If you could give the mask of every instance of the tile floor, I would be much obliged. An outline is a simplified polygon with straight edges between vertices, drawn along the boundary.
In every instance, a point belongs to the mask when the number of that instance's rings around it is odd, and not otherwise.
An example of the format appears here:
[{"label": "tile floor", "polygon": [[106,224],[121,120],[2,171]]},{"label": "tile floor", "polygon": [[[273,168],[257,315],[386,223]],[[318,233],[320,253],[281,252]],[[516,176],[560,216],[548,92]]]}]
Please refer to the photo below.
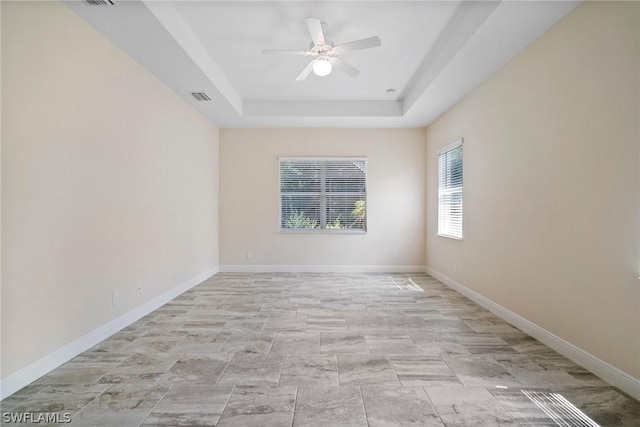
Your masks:
[{"label": "tile floor", "polygon": [[350,274],[218,274],[1,402],[2,413],[49,412],[70,413],[73,426],[367,426],[428,426],[559,425],[521,391],[559,393],[602,426],[640,426],[640,403],[500,319],[428,275]]}]

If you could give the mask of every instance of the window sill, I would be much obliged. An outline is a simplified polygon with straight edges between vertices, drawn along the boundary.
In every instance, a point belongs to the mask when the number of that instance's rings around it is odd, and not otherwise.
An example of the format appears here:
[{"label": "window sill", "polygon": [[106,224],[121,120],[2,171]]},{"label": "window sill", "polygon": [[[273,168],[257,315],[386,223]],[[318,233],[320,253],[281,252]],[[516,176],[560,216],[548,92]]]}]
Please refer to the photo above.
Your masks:
[{"label": "window sill", "polygon": [[463,237],[458,237],[449,235],[441,234],[437,234],[437,236],[446,238],[454,240],[462,241],[464,240]]},{"label": "window sill", "polygon": [[335,234],[333,235],[346,234],[367,234],[367,230],[333,230],[311,229],[307,230],[299,229],[280,229],[278,233],[281,234],[319,234],[328,235]]}]

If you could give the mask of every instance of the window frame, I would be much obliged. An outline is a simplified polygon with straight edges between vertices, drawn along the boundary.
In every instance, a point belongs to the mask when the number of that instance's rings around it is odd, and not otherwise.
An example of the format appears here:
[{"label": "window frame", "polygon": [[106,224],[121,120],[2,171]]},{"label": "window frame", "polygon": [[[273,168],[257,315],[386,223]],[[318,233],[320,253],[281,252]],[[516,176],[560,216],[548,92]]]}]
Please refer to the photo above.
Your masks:
[{"label": "window frame", "polygon": [[[438,192],[437,215],[437,236],[460,241],[464,240],[464,139],[460,138],[439,149],[437,153],[437,188]],[[460,147],[462,151],[462,185],[453,189],[447,189],[447,194],[460,193],[462,202],[462,211],[460,217],[460,236],[445,233],[441,231],[441,199],[442,193],[440,179],[440,156]]]},{"label": "window frame", "polygon": [[[278,164],[279,210],[278,227],[279,233],[292,234],[300,233],[305,234],[366,234],[368,231],[368,212],[365,216],[365,220],[364,229],[338,229],[316,228],[282,228],[283,211],[282,198],[283,194],[292,194],[282,192],[282,162],[309,161],[323,162],[338,161],[357,161],[365,163],[365,195],[364,193],[365,208],[368,209],[368,158],[360,156],[340,157],[327,157],[304,156],[300,157],[278,157]],[[334,194],[324,192],[325,180],[321,181],[321,189],[320,193],[305,193],[305,195],[318,195],[321,201],[320,209],[321,215],[326,215],[326,210],[321,207],[326,207],[327,199],[327,194]],[[353,193],[338,193],[338,195],[353,195]]]}]

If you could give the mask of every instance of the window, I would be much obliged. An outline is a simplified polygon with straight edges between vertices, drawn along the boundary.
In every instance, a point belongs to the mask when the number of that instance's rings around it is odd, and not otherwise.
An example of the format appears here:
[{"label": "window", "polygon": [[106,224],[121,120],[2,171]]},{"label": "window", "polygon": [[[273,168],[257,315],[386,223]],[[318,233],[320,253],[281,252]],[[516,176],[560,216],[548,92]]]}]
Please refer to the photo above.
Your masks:
[{"label": "window", "polygon": [[367,160],[362,158],[280,158],[280,227],[281,231],[366,232],[366,174]]},{"label": "window", "polygon": [[438,198],[438,234],[442,236],[458,239],[463,239],[463,141],[461,139],[451,144],[439,151],[438,158],[438,181],[439,185]]}]

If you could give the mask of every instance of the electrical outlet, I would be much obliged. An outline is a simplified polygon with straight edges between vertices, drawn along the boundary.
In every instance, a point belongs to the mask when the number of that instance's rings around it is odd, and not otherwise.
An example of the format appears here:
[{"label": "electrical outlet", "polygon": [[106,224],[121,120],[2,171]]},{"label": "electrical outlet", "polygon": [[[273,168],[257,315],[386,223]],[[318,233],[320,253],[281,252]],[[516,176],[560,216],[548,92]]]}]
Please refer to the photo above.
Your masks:
[{"label": "electrical outlet", "polygon": [[139,293],[143,293],[143,291],[142,287],[137,287],[137,292]]},{"label": "electrical outlet", "polygon": [[118,304],[120,300],[120,297],[119,292],[113,292],[112,295],[112,303],[114,306]]},{"label": "electrical outlet", "polygon": [[247,259],[253,259],[253,252],[249,251],[247,253]]},{"label": "electrical outlet", "polygon": [[456,273],[458,272],[458,268],[457,264],[454,264],[453,268],[453,272]]},{"label": "electrical outlet", "polygon": [[394,258],[398,258],[399,256],[399,252],[396,250],[392,252],[392,254]]}]

